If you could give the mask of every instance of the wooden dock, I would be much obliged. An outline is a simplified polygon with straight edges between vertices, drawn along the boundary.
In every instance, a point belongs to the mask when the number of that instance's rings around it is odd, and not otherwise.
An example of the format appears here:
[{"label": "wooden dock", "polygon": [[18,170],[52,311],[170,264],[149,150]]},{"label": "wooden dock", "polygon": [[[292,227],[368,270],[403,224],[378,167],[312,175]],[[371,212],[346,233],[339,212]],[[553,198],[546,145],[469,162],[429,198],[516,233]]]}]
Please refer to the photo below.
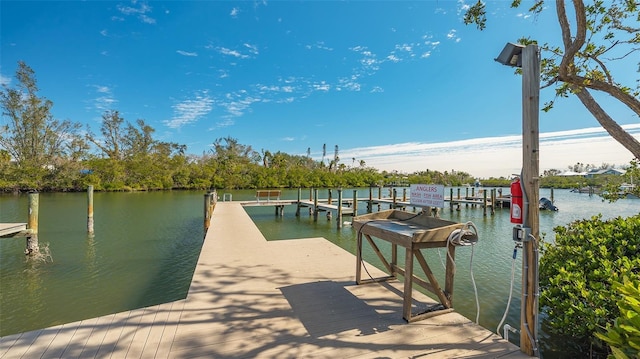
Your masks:
[{"label": "wooden dock", "polygon": [[27,227],[27,223],[0,223],[0,237],[11,236],[13,236],[22,232],[26,231]]},{"label": "wooden dock", "polygon": [[[267,242],[238,202],[217,202],[186,299],[0,338],[0,358],[238,358],[383,358],[416,357],[449,358],[529,358],[514,345],[454,312],[408,324],[402,318],[403,303],[402,284],[396,281],[355,286],[356,259],[354,255],[322,238],[275,241]],[[418,306],[435,301],[416,292],[413,305]],[[372,266],[367,265],[372,275],[382,274]]]}]

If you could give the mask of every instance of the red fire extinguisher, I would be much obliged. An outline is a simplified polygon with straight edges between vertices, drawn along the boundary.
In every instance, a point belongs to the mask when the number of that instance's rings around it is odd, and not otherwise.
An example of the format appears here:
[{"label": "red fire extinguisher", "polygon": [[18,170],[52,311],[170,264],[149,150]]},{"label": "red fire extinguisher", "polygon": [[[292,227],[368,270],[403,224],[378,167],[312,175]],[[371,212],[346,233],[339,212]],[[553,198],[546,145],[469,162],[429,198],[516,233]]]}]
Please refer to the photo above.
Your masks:
[{"label": "red fire extinguisher", "polygon": [[520,180],[518,177],[511,183],[510,190],[511,188],[511,198],[510,215],[511,223],[518,224],[523,224],[523,195]]}]

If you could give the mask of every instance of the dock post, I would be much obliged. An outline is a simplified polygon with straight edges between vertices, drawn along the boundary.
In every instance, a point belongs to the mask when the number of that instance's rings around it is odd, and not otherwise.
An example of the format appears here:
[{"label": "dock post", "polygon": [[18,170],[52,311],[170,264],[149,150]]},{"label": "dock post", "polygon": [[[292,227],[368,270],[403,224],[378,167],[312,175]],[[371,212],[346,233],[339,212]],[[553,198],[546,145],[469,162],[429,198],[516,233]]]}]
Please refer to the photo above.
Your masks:
[{"label": "dock post", "polygon": [[314,205],[314,212],[313,214],[314,218],[314,222],[317,222],[318,216],[318,189],[314,189],[314,199],[313,197]]},{"label": "dock post", "polygon": [[94,189],[93,185],[89,185],[87,189],[87,199],[88,203],[87,212],[87,231],[89,236],[93,236],[94,234],[94,214],[93,197],[93,193]]},{"label": "dock post", "polygon": [[300,215],[301,202],[301,198],[302,194],[301,195],[302,190],[300,186],[298,189],[297,204],[297,208],[295,214],[296,217],[299,217]]},{"label": "dock post", "polygon": [[394,209],[396,208],[397,192],[396,188],[393,188],[392,193],[392,208]]},{"label": "dock post", "polygon": [[204,196],[204,221],[203,225],[205,232],[205,234],[208,229],[209,225],[209,210],[210,198],[209,193],[205,193]]},{"label": "dock post", "polygon": [[453,199],[454,201],[453,196],[453,188],[451,188],[450,191],[450,211],[453,212],[453,204],[454,206]]},{"label": "dock post", "polygon": [[554,201],[554,190],[552,186],[550,189],[550,199],[553,205]]},{"label": "dock post", "polygon": [[372,213],[373,211],[373,188],[371,185],[369,188],[369,199],[367,207],[367,213]]},{"label": "dock post", "polygon": [[[475,191],[475,187],[472,187],[471,190],[471,197],[473,197],[474,201],[476,196]],[[471,207],[474,208],[476,207],[476,204],[474,203],[472,203]]]},{"label": "dock post", "polygon": [[311,188],[313,187],[309,188],[309,201],[313,201],[313,188]]},{"label": "dock post", "polygon": [[487,192],[485,189],[483,192],[483,216],[487,217],[487,208],[488,204],[487,199]]},{"label": "dock post", "polygon": [[328,189],[328,204],[331,205],[332,203],[332,190],[330,189]]},{"label": "dock post", "polygon": [[25,255],[35,255],[39,252],[38,235],[39,204],[39,192],[30,192],[28,195],[28,218],[27,229],[29,229],[29,233],[26,238],[26,244]]},{"label": "dock post", "polygon": [[403,188],[403,192],[402,201],[405,202],[407,201],[406,188]]},{"label": "dock post", "polygon": [[357,216],[358,209],[358,205],[357,190],[353,190],[353,217]]},{"label": "dock post", "polygon": [[336,191],[338,191],[338,198],[337,217],[337,227],[339,230],[342,226],[342,220],[343,216],[342,209],[342,189],[340,188]]},{"label": "dock post", "polygon": [[491,204],[491,215],[494,215],[495,213],[496,199],[496,190],[494,187],[491,191],[491,196],[490,200]]},{"label": "dock post", "polygon": [[[378,189],[378,199],[382,199],[382,186],[379,186]],[[379,213],[381,209],[381,207],[380,202],[378,202],[378,204],[377,209]]]}]

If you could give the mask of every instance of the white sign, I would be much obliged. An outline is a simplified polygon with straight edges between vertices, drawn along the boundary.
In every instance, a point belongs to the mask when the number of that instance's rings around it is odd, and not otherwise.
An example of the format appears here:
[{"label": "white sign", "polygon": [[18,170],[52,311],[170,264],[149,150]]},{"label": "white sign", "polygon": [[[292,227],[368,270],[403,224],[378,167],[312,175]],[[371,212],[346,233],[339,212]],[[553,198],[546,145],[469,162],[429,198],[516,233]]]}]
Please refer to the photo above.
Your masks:
[{"label": "white sign", "polygon": [[426,206],[444,208],[444,186],[442,185],[411,184],[410,189],[410,204],[418,206]]}]

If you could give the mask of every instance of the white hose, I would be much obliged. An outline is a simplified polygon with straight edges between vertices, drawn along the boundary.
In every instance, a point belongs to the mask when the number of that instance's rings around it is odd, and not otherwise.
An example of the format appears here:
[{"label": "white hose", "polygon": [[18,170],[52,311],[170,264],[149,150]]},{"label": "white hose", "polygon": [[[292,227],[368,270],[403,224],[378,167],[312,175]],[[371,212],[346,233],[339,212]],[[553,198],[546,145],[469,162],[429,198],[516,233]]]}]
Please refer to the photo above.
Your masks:
[{"label": "white hose", "polygon": [[508,300],[506,308],[502,318],[499,323],[497,327],[496,332],[499,336],[500,334],[500,328],[503,324],[508,314],[509,309],[512,298],[512,294],[513,290],[515,273],[515,265],[518,245],[517,243],[515,249],[514,247],[514,252],[512,261],[511,276],[511,281]]},{"label": "white hose", "polygon": [[[454,260],[449,251],[449,245],[452,244],[458,246],[471,246],[472,248],[470,260],[470,275],[474,291],[476,304],[476,318],[475,323],[479,324],[480,307],[478,294],[473,271],[473,264],[474,246],[478,241],[478,232],[477,228],[473,222],[470,221],[465,223],[463,227],[455,230],[450,233],[447,239],[447,247],[446,245],[447,254],[453,265],[453,273],[455,274],[456,265]],[[443,262],[443,267],[445,266]]]}]

